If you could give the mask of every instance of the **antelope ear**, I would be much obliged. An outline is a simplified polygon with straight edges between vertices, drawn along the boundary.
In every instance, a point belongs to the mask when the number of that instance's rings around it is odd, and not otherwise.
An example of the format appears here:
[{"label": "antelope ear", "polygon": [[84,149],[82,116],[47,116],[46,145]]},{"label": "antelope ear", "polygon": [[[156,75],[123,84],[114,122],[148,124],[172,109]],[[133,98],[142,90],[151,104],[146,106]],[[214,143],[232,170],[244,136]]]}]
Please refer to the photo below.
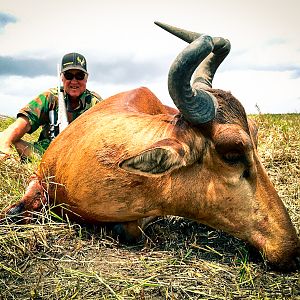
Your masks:
[{"label": "antelope ear", "polygon": [[258,143],[258,128],[257,124],[253,119],[247,118],[250,131],[250,133],[253,139],[255,146],[256,150],[257,149]]},{"label": "antelope ear", "polygon": [[137,155],[123,161],[119,165],[120,167],[129,172],[146,176],[161,176],[171,172],[172,171],[186,165],[185,156],[186,152],[182,143],[175,139],[165,139],[154,144]]}]

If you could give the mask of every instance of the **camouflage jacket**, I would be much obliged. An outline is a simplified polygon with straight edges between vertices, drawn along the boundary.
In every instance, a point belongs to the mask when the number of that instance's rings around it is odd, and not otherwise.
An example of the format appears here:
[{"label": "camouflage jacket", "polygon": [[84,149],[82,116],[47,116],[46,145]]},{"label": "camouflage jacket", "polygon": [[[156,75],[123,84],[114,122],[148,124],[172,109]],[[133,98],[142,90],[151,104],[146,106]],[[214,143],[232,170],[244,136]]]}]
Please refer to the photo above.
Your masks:
[{"label": "camouflage jacket", "polygon": [[[58,93],[57,88],[52,88],[39,95],[38,97],[34,99],[18,112],[17,117],[22,116],[26,116],[29,120],[31,127],[29,134],[34,132],[42,125],[42,130],[39,137],[38,141],[49,140],[49,145],[50,141],[50,128],[49,111],[54,109],[54,118],[57,122],[58,110]],[[66,105],[68,114],[69,122],[71,122],[87,110],[102,100],[102,98],[97,94],[88,90],[86,90],[80,97],[80,105],[77,109],[73,110],[70,109],[68,103],[69,103],[67,93],[65,96]]]}]

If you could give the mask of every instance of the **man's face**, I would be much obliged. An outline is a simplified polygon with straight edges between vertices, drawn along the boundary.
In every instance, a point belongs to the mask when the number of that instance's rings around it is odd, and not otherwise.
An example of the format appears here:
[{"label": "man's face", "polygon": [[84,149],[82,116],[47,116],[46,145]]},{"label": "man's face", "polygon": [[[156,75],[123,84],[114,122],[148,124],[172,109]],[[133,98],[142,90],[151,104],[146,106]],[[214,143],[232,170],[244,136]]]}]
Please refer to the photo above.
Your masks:
[{"label": "man's face", "polygon": [[72,69],[71,70],[65,71],[62,76],[64,91],[68,94],[71,99],[75,99],[79,97],[86,89],[87,77],[89,76],[80,70]]}]

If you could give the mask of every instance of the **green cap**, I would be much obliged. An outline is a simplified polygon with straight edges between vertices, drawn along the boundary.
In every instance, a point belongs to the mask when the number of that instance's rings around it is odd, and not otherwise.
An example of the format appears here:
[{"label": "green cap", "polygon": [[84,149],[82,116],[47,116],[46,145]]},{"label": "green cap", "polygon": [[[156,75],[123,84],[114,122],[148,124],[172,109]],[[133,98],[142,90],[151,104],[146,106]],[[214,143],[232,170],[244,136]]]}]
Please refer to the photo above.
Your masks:
[{"label": "green cap", "polygon": [[84,56],[78,53],[76,53],[72,52],[74,53],[69,53],[64,55],[62,59],[61,72],[64,72],[71,69],[77,69],[87,73],[87,65],[86,60]]}]

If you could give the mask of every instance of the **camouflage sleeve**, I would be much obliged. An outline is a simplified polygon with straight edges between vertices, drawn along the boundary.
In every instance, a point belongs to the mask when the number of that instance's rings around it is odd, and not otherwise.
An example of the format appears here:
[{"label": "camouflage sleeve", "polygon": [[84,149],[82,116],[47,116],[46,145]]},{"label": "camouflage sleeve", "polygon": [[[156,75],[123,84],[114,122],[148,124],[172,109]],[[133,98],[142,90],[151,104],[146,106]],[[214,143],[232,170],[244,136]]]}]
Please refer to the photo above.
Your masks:
[{"label": "camouflage sleeve", "polygon": [[92,98],[92,106],[93,106],[98,103],[102,101],[103,101],[102,97],[97,93],[93,91],[91,92]]},{"label": "camouflage sleeve", "polygon": [[22,116],[26,116],[29,120],[31,127],[30,131],[28,133],[32,133],[37,130],[40,126],[45,124],[50,121],[49,120],[49,99],[50,92],[48,91],[41,94],[37,97],[31,101],[23,108],[18,112],[17,117]]}]

